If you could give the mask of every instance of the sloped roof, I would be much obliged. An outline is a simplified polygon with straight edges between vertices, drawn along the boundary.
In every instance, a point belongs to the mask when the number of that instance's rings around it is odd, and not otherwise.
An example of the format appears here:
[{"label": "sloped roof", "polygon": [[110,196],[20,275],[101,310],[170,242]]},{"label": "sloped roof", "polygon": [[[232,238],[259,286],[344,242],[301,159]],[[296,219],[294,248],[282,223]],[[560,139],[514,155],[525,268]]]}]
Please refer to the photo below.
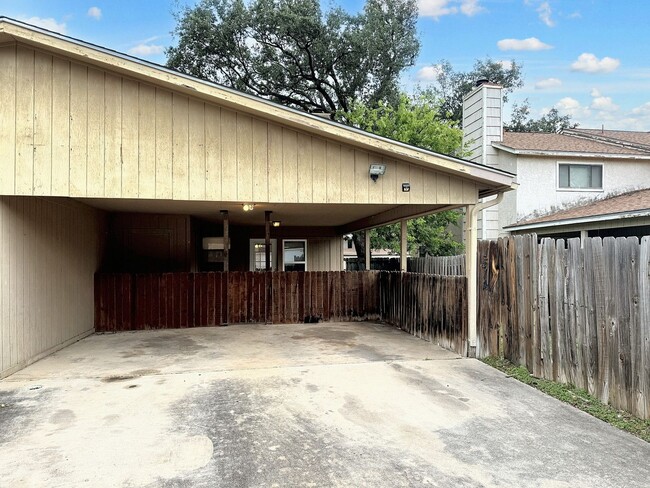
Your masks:
[{"label": "sloped roof", "polygon": [[578,219],[592,218],[620,214],[628,213],[634,216],[640,212],[650,212],[650,188],[646,188],[625,193],[594,201],[586,204],[558,211],[539,217],[520,221],[504,228],[510,228],[530,225],[534,224],[551,223],[555,222],[559,224]]},{"label": "sloped roof", "polygon": [[650,132],[636,131],[609,130],[597,129],[584,129],[579,128],[562,131],[565,134],[592,138],[593,139],[607,142],[627,144],[635,146],[641,149],[646,149],[650,151]]},{"label": "sloped roof", "polygon": [[641,156],[650,158],[650,148],[646,151],[639,149],[570,135],[562,133],[547,133],[537,132],[533,133],[517,132],[504,132],[502,141],[492,144],[499,148],[509,148],[516,152],[528,153],[533,152],[541,153],[545,152],[552,153],[581,153]]},{"label": "sloped roof", "polygon": [[515,175],[502,170],[459,158],[423,149],[335,122],[258,97],[176,71],[169,68],[9,18],[0,16],[0,42],[13,40],[103,68],[111,70],[138,80],[144,80],[190,96],[220,104],[318,136],[335,140],[380,153],[427,168],[478,182],[481,197],[512,189],[515,184]]}]

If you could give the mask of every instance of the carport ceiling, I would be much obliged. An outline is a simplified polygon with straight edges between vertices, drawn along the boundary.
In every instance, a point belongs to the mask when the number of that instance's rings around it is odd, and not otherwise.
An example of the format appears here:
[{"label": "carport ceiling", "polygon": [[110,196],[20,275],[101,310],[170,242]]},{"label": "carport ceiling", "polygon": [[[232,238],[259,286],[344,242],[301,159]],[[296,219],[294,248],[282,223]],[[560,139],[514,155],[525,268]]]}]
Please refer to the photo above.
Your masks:
[{"label": "carport ceiling", "polygon": [[[78,201],[99,209],[111,212],[173,214],[189,215],[214,222],[221,222],[220,210],[229,210],[230,223],[238,225],[264,225],[264,211],[269,210],[273,211],[272,220],[278,220],[282,222],[282,226],[338,227],[392,210],[401,207],[393,205],[373,204],[347,204],[271,203],[256,203],[254,211],[244,212],[242,208],[242,203],[228,203],[204,201],[149,200],[141,199],[78,199]],[[411,211],[420,207],[423,213],[431,210],[431,205],[409,205]]]}]

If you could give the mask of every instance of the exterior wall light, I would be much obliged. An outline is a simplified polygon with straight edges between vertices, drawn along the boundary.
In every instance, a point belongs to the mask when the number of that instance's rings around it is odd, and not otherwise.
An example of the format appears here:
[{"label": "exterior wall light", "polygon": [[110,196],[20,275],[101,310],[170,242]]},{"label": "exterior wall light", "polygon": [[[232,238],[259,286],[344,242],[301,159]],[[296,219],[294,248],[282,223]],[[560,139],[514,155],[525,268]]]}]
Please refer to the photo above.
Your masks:
[{"label": "exterior wall light", "polygon": [[377,181],[378,177],[384,175],[386,170],[386,165],[384,164],[371,164],[369,170],[369,175],[373,182]]},{"label": "exterior wall light", "polygon": [[246,212],[251,211],[255,208],[255,204],[253,203],[246,203],[242,204],[242,210]]},{"label": "exterior wall light", "polygon": [[281,223],[281,221],[272,221],[272,226],[275,227],[280,227]]}]

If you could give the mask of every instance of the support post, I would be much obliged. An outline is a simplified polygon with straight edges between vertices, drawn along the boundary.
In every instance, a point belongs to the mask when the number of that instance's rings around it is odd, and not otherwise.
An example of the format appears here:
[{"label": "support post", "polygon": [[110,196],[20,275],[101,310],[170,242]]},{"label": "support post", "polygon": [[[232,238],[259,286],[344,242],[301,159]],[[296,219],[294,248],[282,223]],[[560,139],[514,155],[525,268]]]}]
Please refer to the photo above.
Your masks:
[{"label": "support post", "polygon": [[221,213],[223,217],[223,229],[224,249],[223,253],[224,259],[224,270],[225,272],[229,271],[229,219],[228,210],[222,210]]},{"label": "support post", "polygon": [[477,266],[478,234],[477,230],[478,220],[478,213],[476,210],[476,205],[467,205],[465,218],[466,222],[465,236],[467,289],[468,323],[468,334],[467,357],[476,357],[477,335]]},{"label": "support post", "polygon": [[371,253],[370,236],[370,232],[367,228],[364,232],[365,248],[365,270],[367,271],[371,269]]},{"label": "support post", "polygon": [[229,234],[229,216],[227,210],[222,210],[221,213],[223,217],[223,228],[224,250],[224,271],[226,274],[226,301],[225,299],[226,304],[225,308],[226,308],[225,320],[223,325],[228,325],[230,317],[229,312],[229,302],[230,304],[229,295],[229,288],[228,284],[229,280],[229,249],[230,245]]},{"label": "support post", "polygon": [[407,220],[402,220],[400,223],[400,269],[403,273],[407,271]]},{"label": "support post", "polygon": [[265,268],[266,272],[271,271],[271,217],[272,211],[265,211]]}]

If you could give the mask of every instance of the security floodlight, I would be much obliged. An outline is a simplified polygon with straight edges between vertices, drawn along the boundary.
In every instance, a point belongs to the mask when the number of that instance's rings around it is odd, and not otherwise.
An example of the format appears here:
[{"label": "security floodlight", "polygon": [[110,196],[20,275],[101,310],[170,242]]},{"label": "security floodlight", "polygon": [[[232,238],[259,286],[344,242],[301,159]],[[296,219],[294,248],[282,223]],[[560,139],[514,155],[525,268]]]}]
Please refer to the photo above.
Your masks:
[{"label": "security floodlight", "polygon": [[384,175],[386,170],[386,165],[384,164],[371,164],[369,169],[369,173],[370,177],[373,181],[374,182],[376,182],[379,176]]}]

